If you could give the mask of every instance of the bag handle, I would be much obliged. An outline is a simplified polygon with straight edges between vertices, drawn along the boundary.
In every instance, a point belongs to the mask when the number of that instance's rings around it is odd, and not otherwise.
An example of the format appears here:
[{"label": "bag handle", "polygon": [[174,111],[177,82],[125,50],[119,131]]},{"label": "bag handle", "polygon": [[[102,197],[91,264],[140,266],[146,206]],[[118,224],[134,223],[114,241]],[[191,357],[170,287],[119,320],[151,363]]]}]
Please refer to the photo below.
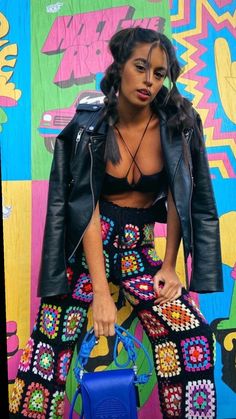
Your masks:
[{"label": "bag handle", "polygon": [[[116,337],[113,354],[114,361],[117,367],[122,368],[126,368],[132,361],[134,371],[136,377],[134,383],[137,384],[143,384],[148,382],[149,378],[152,374],[153,365],[149,354],[147,350],[140,340],[139,340],[128,331],[119,325],[115,324]],[[76,378],[79,384],[81,382],[85,369],[84,368],[88,361],[90,354],[95,346],[98,342],[98,340],[94,334],[93,326],[86,334],[82,342],[79,353],[77,357],[74,372]],[[148,361],[148,372],[143,374],[137,375],[137,367],[135,363],[137,358],[137,352],[134,343],[138,344],[138,345],[144,352]],[[127,353],[128,357],[126,362],[122,364],[119,363],[117,359],[118,353],[118,346],[121,341]]]},{"label": "bag handle", "polygon": [[[116,338],[113,353],[114,361],[117,367],[122,367],[124,368],[130,364],[130,362],[133,362],[133,367],[136,379],[135,377],[134,384],[143,384],[148,382],[149,378],[152,374],[153,365],[149,354],[147,350],[140,340],[139,340],[124,328],[116,324],[115,325]],[[90,354],[97,343],[98,343],[99,339],[97,339],[94,333],[94,328],[92,327],[86,334],[83,340],[77,357],[75,366],[74,371],[75,376],[79,385],[78,386],[72,400],[70,410],[69,419],[73,419],[73,413],[76,400],[78,396],[81,392],[81,388],[80,384],[84,373],[84,368],[88,361]],[[137,367],[135,363],[137,358],[137,353],[135,349],[134,343],[138,344],[139,346],[144,352],[148,361],[149,367],[148,372],[144,374],[137,375]],[[124,364],[120,364],[117,359],[117,352],[118,346],[120,342],[122,343],[127,352],[128,356],[127,360]],[[82,405],[81,419],[83,419],[84,414]]]}]

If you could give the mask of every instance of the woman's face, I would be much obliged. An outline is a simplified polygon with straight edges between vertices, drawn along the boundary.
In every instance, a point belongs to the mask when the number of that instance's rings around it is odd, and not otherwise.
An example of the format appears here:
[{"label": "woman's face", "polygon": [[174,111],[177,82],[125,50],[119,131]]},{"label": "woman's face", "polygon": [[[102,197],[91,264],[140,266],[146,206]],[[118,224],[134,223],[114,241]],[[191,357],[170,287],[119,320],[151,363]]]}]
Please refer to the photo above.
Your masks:
[{"label": "woman's face", "polygon": [[[164,79],[167,73],[167,58],[165,52],[158,46],[153,46],[147,43],[140,43],[134,50],[131,56],[122,67],[121,74],[121,81],[119,93],[119,99],[123,104],[128,103],[133,105],[142,107],[150,104],[153,100],[163,85]],[[152,46],[151,53],[150,54],[150,49]]]}]

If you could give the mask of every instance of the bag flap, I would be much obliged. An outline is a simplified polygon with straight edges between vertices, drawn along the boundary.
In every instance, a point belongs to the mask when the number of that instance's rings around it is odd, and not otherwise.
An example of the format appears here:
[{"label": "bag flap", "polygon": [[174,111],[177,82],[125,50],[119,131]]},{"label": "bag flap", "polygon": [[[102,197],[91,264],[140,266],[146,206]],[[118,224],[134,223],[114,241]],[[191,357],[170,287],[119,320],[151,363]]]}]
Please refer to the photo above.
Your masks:
[{"label": "bag flap", "polygon": [[81,385],[81,390],[85,415],[86,418],[86,411],[88,411],[87,416],[93,418],[94,418],[96,414],[96,418],[103,417],[104,413],[115,415],[118,411],[121,416],[118,417],[136,418],[137,407],[136,394],[134,382],[135,375],[133,369],[125,369],[121,370],[113,370],[98,372],[84,374]]}]

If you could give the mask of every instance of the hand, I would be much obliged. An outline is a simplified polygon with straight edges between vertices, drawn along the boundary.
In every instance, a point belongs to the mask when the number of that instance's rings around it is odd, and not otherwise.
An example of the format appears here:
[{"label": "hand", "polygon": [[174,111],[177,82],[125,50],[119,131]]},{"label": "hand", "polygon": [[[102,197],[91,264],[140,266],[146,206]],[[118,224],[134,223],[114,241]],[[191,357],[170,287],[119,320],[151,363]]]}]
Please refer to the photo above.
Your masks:
[{"label": "hand", "polygon": [[116,322],[117,318],[117,309],[113,300],[109,293],[94,293],[92,306],[93,314],[94,332],[96,337],[103,336],[112,336],[115,334],[115,330],[114,326]]},{"label": "hand", "polygon": [[154,291],[156,292],[157,298],[154,303],[162,305],[168,302],[173,301],[181,296],[182,292],[182,288],[183,286],[180,281],[174,269],[172,268],[166,268],[162,267],[154,276]]}]

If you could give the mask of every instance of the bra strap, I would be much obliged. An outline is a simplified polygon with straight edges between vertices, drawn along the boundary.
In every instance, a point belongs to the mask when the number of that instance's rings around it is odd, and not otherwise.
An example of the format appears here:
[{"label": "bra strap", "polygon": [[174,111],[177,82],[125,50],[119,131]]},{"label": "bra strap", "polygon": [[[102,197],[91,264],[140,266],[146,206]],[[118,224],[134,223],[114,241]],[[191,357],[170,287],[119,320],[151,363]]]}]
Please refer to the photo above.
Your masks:
[{"label": "bra strap", "polygon": [[138,169],[142,176],[142,172],[139,167],[135,159],[136,156],[138,152],[142,142],[147,130],[152,118],[153,114],[152,113],[146,125],[144,130],[137,148],[134,155],[131,152],[120,131],[116,125],[115,128],[117,131],[126,148],[130,155],[132,159],[131,165],[130,166],[125,177],[127,178],[128,175],[133,164],[134,163]]}]

